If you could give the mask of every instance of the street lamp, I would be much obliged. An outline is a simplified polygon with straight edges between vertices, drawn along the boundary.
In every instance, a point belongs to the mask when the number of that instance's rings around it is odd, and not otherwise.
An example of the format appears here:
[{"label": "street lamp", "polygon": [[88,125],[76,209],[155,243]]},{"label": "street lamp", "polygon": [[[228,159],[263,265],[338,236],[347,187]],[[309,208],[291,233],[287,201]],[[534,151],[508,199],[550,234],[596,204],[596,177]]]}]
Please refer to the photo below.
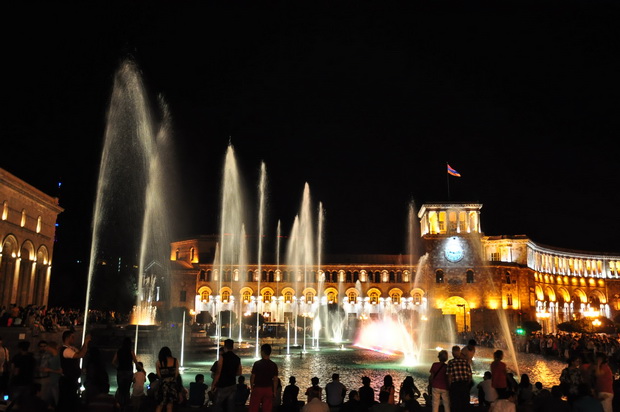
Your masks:
[{"label": "street lamp", "polygon": [[457,304],[458,307],[463,308],[464,320],[464,332],[467,332],[466,314],[466,309],[465,304]]}]

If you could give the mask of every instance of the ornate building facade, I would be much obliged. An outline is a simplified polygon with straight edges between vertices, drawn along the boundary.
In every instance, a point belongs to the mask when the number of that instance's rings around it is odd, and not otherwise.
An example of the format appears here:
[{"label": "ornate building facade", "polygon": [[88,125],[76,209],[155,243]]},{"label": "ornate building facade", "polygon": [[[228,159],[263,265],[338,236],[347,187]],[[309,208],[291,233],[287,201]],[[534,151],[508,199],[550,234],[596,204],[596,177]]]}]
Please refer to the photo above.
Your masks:
[{"label": "ornate building facade", "polygon": [[48,300],[57,217],[63,210],[59,205],[58,198],[51,197],[4,170],[0,168],[0,241],[0,304],[5,307],[15,304],[19,306],[33,305],[47,305]]},{"label": "ornate building facade", "polygon": [[326,256],[322,264],[253,264],[217,265],[218,236],[205,236],[171,243],[172,286],[170,306],[187,308],[193,314],[207,313],[213,318],[223,311],[234,314],[236,320],[255,313],[272,322],[294,322],[300,317],[313,318],[329,307],[343,314],[346,324],[369,318],[396,318],[403,315],[418,320],[449,318],[458,331],[477,330],[497,330],[503,318],[513,328],[528,320],[538,320],[544,331],[555,331],[559,323],[573,319],[601,316],[612,318],[620,312],[620,255],[574,251],[538,245],[526,236],[485,236],[481,230],[480,217],[481,203],[428,203],[418,210],[419,238],[414,240],[420,252],[407,255]]}]

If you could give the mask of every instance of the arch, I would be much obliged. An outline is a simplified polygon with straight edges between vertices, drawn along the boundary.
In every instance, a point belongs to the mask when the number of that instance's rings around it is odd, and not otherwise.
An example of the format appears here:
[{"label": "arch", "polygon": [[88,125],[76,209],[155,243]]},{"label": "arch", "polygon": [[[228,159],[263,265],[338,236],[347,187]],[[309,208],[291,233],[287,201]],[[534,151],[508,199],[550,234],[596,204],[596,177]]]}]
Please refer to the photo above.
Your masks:
[{"label": "arch", "polygon": [[575,301],[574,303],[576,304],[581,303],[587,303],[588,299],[586,294],[583,290],[579,289],[575,289],[573,292],[573,296]]},{"label": "arch", "polygon": [[303,296],[305,302],[308,303],[313,303],[315,298],[317,297],[317,292],[314,288],[308,287],[309,288],[305,288],[302,292],[302,298]]},{"label": "arch", "polygon": [[20,249],[20,253],[19,257],[23,260],[31,260],[31,261],[35,259],[35,249],[34,245],[31,240],[28,240],[24,241]]},{"label": "arch", "polygon": [[536,299],[540,301],[543,301],[544,299],[544,295],[542,287],[540,285],[536,285],[535,288]]},{"label": "arch", "polygon": [[555,292],[552,287],[548,286],[546,286],[545,289],[545,293],[548,298],[548,301],[553,302],[557,301],[556,300],[556,296]]},{"label": "arch", "polygon": [[239,294],[240,298],[243,303],[249,303],[251,302],[251,298],[254,294],[254,292],[252,288],[246,286],[240,289]]},{"label": "arch", "polygon": [[333,287],[329,287],[325,289],[324,294],[327,298],[327,302],[330,303],[338,303],[339,298],[337,289]]},{"label": "arch", "polygon": [[393,304],[400,304],[402,296],[403,296],[403,291],[399,288],[393,288],[388,291],[388,296],[390,297]]},{"label": "arch", "polygon": [[349,303],[357,303],[357,301],[359,297],[359,291],[355,288],[348,288],[345,293]]},{"label": "arch", "polygon": [[204,286],[198,289],[198,295],[200,296],[200,300],[205,303],[209,302],[212,295],[212,289],[206,286]]},{"label": "arch", "polygon": [[443,305],[442,310],[443,315],[454,315],[456,323],[457,329],[460,331],[467,331],[468,327],[468,324],[471,325],[470,320],[470,314],[469,316],[470,307],[467,301],[463,298],[459,296],[452,296],[445,300]]},{"label": "arch", "polygon": [[562,300],[565,303],[570,303],[571,299],[570,298],[570,294],[566,288],[562,287],[559,287],[557,291],[557,295],[558,301]]},{"label": "arch", "polygon": [[590,294],[590,296],[588,300],[589,302],[598,301],[599,304],[606,304],[607,302],[605,295],[600,291],[598,290],[592,290]]},{"label": "arch", "polygon": [[381,292],[382,291],[377,288],[370,288],[367,292],[367,297],[369,298],[369,302],[372,304],[377,304],[379,303],[379,299],[381,296]]},{"label": "arch", "polygon": [[295,290],[290,287],[286,287],[282,289],[281,294],[285,303],[293,303],[295,296]]}]

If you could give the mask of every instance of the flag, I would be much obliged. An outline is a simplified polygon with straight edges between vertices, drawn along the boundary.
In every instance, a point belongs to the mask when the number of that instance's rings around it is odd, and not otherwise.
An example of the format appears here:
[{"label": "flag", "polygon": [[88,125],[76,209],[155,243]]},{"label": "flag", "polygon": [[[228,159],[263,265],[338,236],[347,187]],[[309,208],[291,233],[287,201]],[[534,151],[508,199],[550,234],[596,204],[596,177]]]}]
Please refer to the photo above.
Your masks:
[{"label": "flag", "polygon": [[453,176],[460,177],[461,177],[460,173],[459,173],[448,164],[447,165],[447,173]]}]

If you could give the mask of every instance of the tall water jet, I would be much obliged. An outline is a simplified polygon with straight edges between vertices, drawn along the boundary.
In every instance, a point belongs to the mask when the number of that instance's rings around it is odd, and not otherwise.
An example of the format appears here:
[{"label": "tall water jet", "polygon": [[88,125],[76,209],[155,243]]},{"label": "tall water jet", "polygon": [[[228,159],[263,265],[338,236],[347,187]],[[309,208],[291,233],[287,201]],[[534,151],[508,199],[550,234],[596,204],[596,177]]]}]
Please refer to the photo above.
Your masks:
[{"label": "tall water jet", "polygon": [[[169,143],[169,128],[170,118],[164,103],[160,98],[161,119],[156,121],[150,107],[145,89],[138,69],[134,62],[128,60],[123,62],[115,74],[112,94],[106,120],[106,125],[93,218],[90,258],[86,296],[85,313],[89,312],[96,280],[98,291],[107,299],[103,304],[111,305],[110,301],[115,300],[117,305],[122,304],[123,293],[107,293],[98,288],[109,288],[113,286],[115,291],[134,290],[137,295],[127,298],[127,303],[135,299],[132,323],[155,324],[156,301],[168,299],[168,270],[170,231],[167,216],[171,213],[163,193],[169,193],[164,176],[172,173],[167,155],[171,149]],[[119,244],[126,251],[134,251],[133,256],[139,255],[137,279],[134,284],[130,279],[95,279],[95,268],[98,260],[105,254],[121,253]],[[88,316],[85,316],[84,335],[87,329]],[[132,282],[134,287],[122,284]]]},{"label": "tall water jet", "polygon": [[233,326],[234,298],[231,293],[235,275],[234,268],[243,260],[242,253],[242,240],[244,236],[244,223],[245,219],[244,210],[244,196],[241,179],[238,169],[233,145],[229,145],[225,157],[221,194],[219,259],[218,272],[218,292],[215,304],[219,303],[220,307],[217,311],[218,323],[216,335],[218,343],[216,353],[219,358],[219,345],[222,335],[223,318],[222,314],[225,310],[228,317],[229,337]]},{"label": "tall water jet", "polygon": [[[288,246],[287,255],[287,262],[289,262],[289,266],[294,268],[296,277],[295,275],[296,290],[299,290],[298,284],[301,280],[304,286],[302,296],[298,297],[298,316],[300,312],[303,319],[303,351],[306,352],[306,333],[308,318],[313,318],[316,314],[317,297],[308,288],[310,283],[316,287],[316,281],[313,277],[314,274],[315,256],[314,236],[312,223],[311,202],[309,186],[307,182],[304,187],[301,206],[299,214],[296,216]],[[301,272],[302,278],[300,281],[297,277],[298,272]],[[308,301],[307,297],[312,296],[313,301]]]},{"label": "tall water jet", "polygon": [[256,330],[255,358],[260,358],[259,337],[259,321],[258,304],[261,296],[260,289],[260,281],[262,273],[262,257],[263,235],[263,229],[265,217],[266,195],[266,186],[267,182],[266,167],[263,161],[261,165],[259,186],[258,187],[259,194],[258,227],[258,252],[257,261],[259,281],[258,280],[257,295]]}]

